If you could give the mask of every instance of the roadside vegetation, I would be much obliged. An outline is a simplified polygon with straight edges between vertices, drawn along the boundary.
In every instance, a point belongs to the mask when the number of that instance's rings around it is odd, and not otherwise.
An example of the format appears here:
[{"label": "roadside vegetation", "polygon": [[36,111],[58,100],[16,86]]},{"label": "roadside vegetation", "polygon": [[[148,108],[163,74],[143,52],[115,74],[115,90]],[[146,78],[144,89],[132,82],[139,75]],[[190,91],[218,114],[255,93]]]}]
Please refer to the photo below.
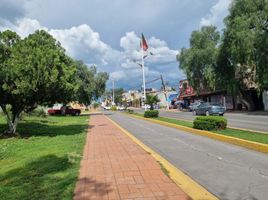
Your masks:
[{"label": "roadside vegetation", "polygon": [[143,116],[146,118],[156,118],[160,115],[159,114],[158,110],[149,110],[145,111]]},{"label": "roadside vegetation", "polygon": [[227,125],[227,119],[223,117],[217,116],[197,116],[193,122],[193,128],[203,130],[213,131],[214,130],[222,130],[226,129]]},{"label": "roadside vegetation", "polygon": [[[17,128],[20,135],[16,137],[6,137],[2,135],[0,142],[0,199],[30,199],[34,200],[43,199],[72,199],[75,186],[77,179],[83,147],[85,142],[88,120],[88,116],[77,116],[79,117],[66,116],[50,117],[24,116]],[[7,125],[4,116],[0,114],[0,133],[4,131]]]},{"label": "roadside vegetation", "polygon": [[[255,132],[251,131],[240,130],[236,129],[227,128],[223,130],[213,130],[209,132],[211,132],[224,135],[242,139],[265,144],[268,144],[268,134]],[[174,124],[191,128],[193,128],[193,122],[180,120],[175,119],[171,118],[162,117],[158,117],[153,119]],[[138,116],[143,117],[143,114],[135,113],[132,115],[136,115]]]},{"label": "roadside vegetation", "polygon": [[[224,90],[228,93],[233,96],[234,103],[238,97],[250,112],[261,108],[262,91],[268,90],[268,70],[267,66],[268,60],[268,53],[267,49],[268,43],[268,5],[267,0],[234,0],[229,8],[230,14],[224,20],[225,28],[220,32],[218,28],[214,26],[204,26],[197,30],[193,31],[189,40],[190,45],[186,48],[182,48],[180,52],[177,56],[179,63],[179,68],[185,73],[190,84],[194,89],[198,93],[207,89],[214,91]],[[258,96],[259,100],[254,99],[252,92],[253,89],[257,91],[256,96]],[[238,108],[237,104],[234,109]]]},{"label": "roadside vegetation", "polygon": [[18,34],[9,30],[0,32],[0,108],[5,115],[7,120],[7,124],[5,132],[9,137],[14,136],[17,131],[17,126],[21,117],[22,113],[29,113],[39,106],[50,106],[56,103],[61,103],[66,104],[72,101],[76,101],[87,106],[91,103],[92,99],[96,99],[104,93],[106,81],[108,80],[108,74],[104,72],[97,72],[96,67],[94,66],[89,67],[81,61],[76,61],[67,55],[59,42],[53,38],[50,34],[43,30],[39,30],[32,34],[24,38],[20,38]]}]

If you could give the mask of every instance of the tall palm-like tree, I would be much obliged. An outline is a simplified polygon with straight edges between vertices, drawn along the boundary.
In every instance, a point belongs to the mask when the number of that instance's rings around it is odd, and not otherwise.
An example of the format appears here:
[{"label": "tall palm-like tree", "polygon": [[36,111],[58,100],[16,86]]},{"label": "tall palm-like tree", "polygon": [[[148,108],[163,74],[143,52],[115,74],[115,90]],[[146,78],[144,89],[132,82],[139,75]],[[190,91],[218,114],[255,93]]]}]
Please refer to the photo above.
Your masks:
[{"label": "tall palm-like tree", "polygon": [[149,105],[150,105],[150,110],[154,110],[154,104],[158,103],[160,101],[157,96],[158,95],[146,95],[146,102],[145,103]]}]

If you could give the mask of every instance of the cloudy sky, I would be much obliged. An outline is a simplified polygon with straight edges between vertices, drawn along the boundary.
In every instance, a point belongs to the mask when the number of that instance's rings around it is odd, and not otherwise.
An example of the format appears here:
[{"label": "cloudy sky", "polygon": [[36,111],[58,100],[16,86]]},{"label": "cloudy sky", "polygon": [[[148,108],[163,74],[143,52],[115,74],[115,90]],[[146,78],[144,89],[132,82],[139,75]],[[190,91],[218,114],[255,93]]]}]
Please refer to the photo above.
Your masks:
[{"label": "cloudy sky", "polygon": [[[109,72],[110,78],[114,79],[117,87],[123,87],[126,89],[137,89],[142,82],[142,72],[139,66],[132,61],[139,60],[141,56],[139,46],[141,33],[144,33],[149,45],[149,51],[155,55],[146,57],[145,64],[146,79],[149,81],[157,78],[161,73],[170,86],[176,86],[180,80],[186,76],[178,69],[178,64],[176,57],[182,47],[187,47],[189,44],[189,38],[192,31],[197,30],[203,25],[216,25],[220,30],[224,27],[222,21],[228,13],[228,8],[232,0],[122,0],[9,0],[0,0],[0,31],[11,29],[15,31],[22,37],[24,37],[38,29],[42,29],[46,30],[58,40],[59,40],[69,55],[78,60],[82,60],[89,65],[95,64],[98,70]],[[156,82],[147,87],[155,87],[160,86],[160,82]],[[111,82],[109,81],[107,86],[111,88]]]}]

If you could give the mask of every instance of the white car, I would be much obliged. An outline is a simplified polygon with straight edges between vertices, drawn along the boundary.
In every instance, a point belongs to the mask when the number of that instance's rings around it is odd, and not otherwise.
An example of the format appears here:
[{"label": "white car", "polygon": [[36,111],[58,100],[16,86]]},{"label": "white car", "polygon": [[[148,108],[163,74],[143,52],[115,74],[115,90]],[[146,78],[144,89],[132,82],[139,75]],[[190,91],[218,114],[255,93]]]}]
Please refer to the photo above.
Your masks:
[{"label": "white car", "polygon": [[148,104],[142,106],[143,109],[147,108],[145,109],[150,109],[150,105],[146,105]]},{"label": "white car", "polygon": [[103,108],[106,110],[110,110],[112,108],[109,106],[104,106]]},{"label": "white car", "polygon": [[126,110],[126,107],[122,106],[117,106],[117,110],[123,111],[121,110]]}]

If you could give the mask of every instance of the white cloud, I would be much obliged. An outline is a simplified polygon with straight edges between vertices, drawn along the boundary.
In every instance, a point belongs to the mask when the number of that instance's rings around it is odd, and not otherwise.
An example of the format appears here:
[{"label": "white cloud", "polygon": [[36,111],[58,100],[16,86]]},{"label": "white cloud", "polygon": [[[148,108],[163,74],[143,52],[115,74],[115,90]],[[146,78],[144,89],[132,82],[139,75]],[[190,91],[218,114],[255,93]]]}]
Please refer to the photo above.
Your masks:
[{"label": "white cloud", "polygon": [[[6,21],[4,26],[0,26],[1,31],[8,29],[11,29],[17,32],[21,37],[25,37],[29,34],[39,29],[43,29],[47,31],[59,41],[69,55],[76,59],[82,60],[86,63],[91,64],[96,64],[98,69],[102,71],[106,71],[110,73],[110,77],[115,80],[121,82],[121,85],[136,85],[141,82],[142,74],[140,66],[133,62],[133,58],[139,62],[141,58],[140,45],[140,39],[135,32],[127,32],[120,40],[121,51],[113,48],[101,40],[99,33],[94,31],[89,25],[85,24],[74,26],[68,29],[50,29],[41,25],[36,19],[22,18],[13,22]],[[169,76],[174,70],[174,66],[168,65],[171,63],[176,63],[176,55],[178,51],[170,49],[165,41],[152,37],[147,39],[149,47],[148,52],[152,52],[154,54],[148,56],[145,60],[145,73],[147,77],[155,78],[157,76],[164,70],[168,77],[173,79],[174,75]],[[177,69],[174,73],[178,73]]]},{"label": "white cloud", "polygon": [[85,61],[86,62],[95,62],[100,63],[105,65],[107,63],[106,58],[106,54],[110,51],[112,51],[111,47],[103,42],[102,42],[100,38],[99,33],[93,31],[88,25],[85,24],[74,27],[69,28],[71,29],[55,29],[49,30],[49,33],[55,37],[55,38],[61,42],[62,46],[66,49],[67,53],[76,58],[77,59],[81,59]]},{"label": "white cloud", "polygon": [[16,20],[15,23],[11,23],[10,21],[5,20],[2,26],[0,26],[0,30],[11,29],[16,32],[22,37],[24,38],[25,37],[37,30],[40,29],[48,30],[46,29],[48,28],[43,27],[38,21],[34,19],[24,18],[20,18]]},{"label": "white cloud", "polygon": [[117,81],[121,79],[125,79],[126,77],[126,75],[124,71],[118,71],[110,73],[110,79],[115,80]]},{"label": "white cloud", "polygon": [[117,60],[116,57],[119,57],[120,52],[114,50],[100,39],[99,33],[93,31],[88,25],[84,24],[74,27],[69,28],[71,29],[49,29],[41,25],[37,20],[33,19],[26,18],[23,18],[16,20],[15,24],[5,20],[5,26],[0,26],[0,30],[10,29],[17,32],[23,38],[37,30],[42,29],[47,31],[60,42],[65,49],[68,54],[76,59],[83,60],[87,63],[93,63],[91,64],[97,63],[102,65],[106,65],[112,60]]},{"label": "white cloud", "polygon": [[[147,39],[147,41],[149,48],[147,51],[148,56],[145,61],[152,64],[162,65],[167,63],[176,62],[176,56],[179,52],[175,50],[170,49],[165,41],[158,39],[154,37],[150,37],[152,38]],[[125,36],[121,37],[120,42],[120,46],[124,49],[125,53],[125,60],[126,62],[122,64],[123,67],[127,66],[131,63],[133,59],[138,60],[140,60],[141,56],[140,49],[139,43],[140,45],[140,38],[133,32],[127,32]],[[150,52],[154,55],[150,55],[149,51]]]},{"label": "white cloud", "polygon": [[204,26],[213,25],[220,26],[220,28],[223,24],[223,20],[226,15],[227,17],[229,7],[231,3],[234,0],[218,0],[218,1],[210,10],[210,14],[207,16],[202,18],[200,24],[200,26]]},{"label": "white cloud", "polygon": [[120,42],[120,46],[126,51],[131,51],[139,49],[140,39],[134,32],[127,32],[125,36],[121,37]]}]

